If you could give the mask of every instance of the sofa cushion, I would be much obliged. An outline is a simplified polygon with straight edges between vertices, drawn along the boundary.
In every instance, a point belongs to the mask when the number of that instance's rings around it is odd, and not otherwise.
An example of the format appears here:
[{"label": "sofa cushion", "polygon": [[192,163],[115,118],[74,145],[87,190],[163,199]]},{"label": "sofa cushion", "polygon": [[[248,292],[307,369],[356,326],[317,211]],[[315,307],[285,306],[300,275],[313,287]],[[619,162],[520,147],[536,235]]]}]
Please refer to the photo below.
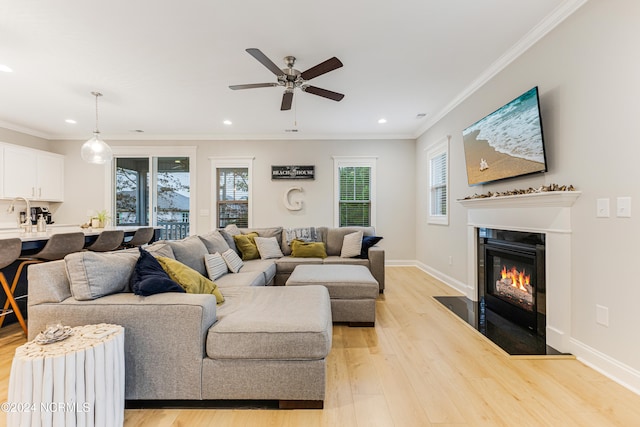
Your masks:
[{"label": "sofa cushion", "polygon": [[254,239],[258,234],[254,232],[250,232],[252,233],[235,235],[234,234],[233,238],[237,248],[241,255],[243,261],[261,258]]},{"label": "sofa cushion", "polygon": [[261,258],[263,260],[267,259],[280,258],[284,256],[281,250],[280,245],[275,237],[255,237],[254,240]]},{"label": "sofa cushion", "polygon": [[229,288],[242,287],[265,286],[265,276],[263,272],[259,270],[245,272],[243,267],[243,271],[235,274],[228,274],[223,276],[216,280],[216,284],[222,289],[225,290]]},{"label": "sofa cushion", "polygon": [[258,271],[263,273],[265,278],[265,285],[269,285],[275,276],[276,272],[276,266],[274,260],[252,260],[244,263],[242,270],[242,272],[249,272]]},{"label": "sofa cushion", "polygon": [[317,264],[323,264],[323,258],[299,258],[290,256],[286,256],[275,260],[276,267],[278,273],[290,274],[294,270],[296,266],[300,265]]},{"label": "sofa cushion", "polygon": [[135,295],[147,296],[167,292],[180,292],[184,293],[185,291],[178,283],[171,279],[153,255],[141,247],[138,248],[140,255],[136,263],[130,279],[130,287]]},{"label": "sofa cushion", "polygon": [[176,259],[171,247],[167,241],[159,241],[149,245],[145,246],[145,250],[155,257],[162,256]]},{"label": "sofa cushion", "polygon": [[65,266],[69,280],[71,293],[76,300],[92,300],[103,296],[128,290],[129,282],[139,256],[137,253],[121,252],[98,253],[86,251],[69,254],[64,258]]},{"label": "sofa cushion", "polygon": [[379,241],[383,239],[383,237],[377,236],[363,236],[362,244],[361,248],[361,252],[358,258],[363,259],[368,259],[368,252],[370,248],[376,245]]},{"label": "sofa cushion", "polygon": [[341,250],[340,257],[345,258],[349,258],[359,256],[361,252],[362,241],[363,237],[363,231],[358,231],[353,233],[350,233],[344,236]]},{"label": "sofa cushion", "polygon": [[206,275],[206,268],[204,262],[204,255],[209,253],[206,247],[202,241],[198,236],[193,236],[180,240],[168,242],[172,249],[175,256],[175,259],[195,270],[202,275]]},{"label": "sofa cushion", "polygon": [[329,228],[327,232],[326,242],[327,246],[326,249],[328,255],[340,255],[345,235],[359,231],[363,231],[363,236],[375,235],[375,231],[374,227],[359,227],[353,226],[351,227],[343,227]]},{"label": "sofa cushion", "polygon": [[227,265],[231,273],[238,273],[243,266],[243,261],[234,250],[231,248],[221,254]]},{"label": "sofa cushion", "polygon": [[229,224],[223,229],[218,230],[222,236],[229,246],[233,251],[238,252],[234,241],[233,236],[238,235],[242,233],[238,227],[234,224]]},{"label": "sofa cushion", "polygon": [[215,252],[221,253],[229,249],[229,245],[225,239],[218,230],[213,230],[205,234],[198,236],[203,242],[207,249],[210,254],[217,253]]},{"label": "sofa cushion", "polygon": [[226,263],[220,254],[221,253],[215,253],[211,254],[205,254],[205,264],[208,276],[210,280],[214,281],[226,274],[228,272],[228,268]]},{"label": "sofa cushion", "polygon": [[326,258],[327,256],[325,246],[323,242],[307,242],[299,240],[293,240],[291,243],[291,253],[292,257],[307,258]]},{"label": "sofa cushion", "polygon": [[208,331],[206,345],[207,357],[214,359],[259,359],[296,360],[322,359],[326,357],[331,349],[332,323],[330,303],[327,289],[322,286],[306,286],[304,287],[292,287],[246,288],[239,291],[243,294],[234,297],[231,304],[219,307],[217,314],[218,320]]},{"label": "sofa cushion", "polygon": [[179,261],[164,257],[158,257],[157,259],[170,278],[175,281],[183,287],[187,293],[202,294],[211,294],[216,296],[217,305],[224,302],[224,298],[217,285],[193,269]]}]

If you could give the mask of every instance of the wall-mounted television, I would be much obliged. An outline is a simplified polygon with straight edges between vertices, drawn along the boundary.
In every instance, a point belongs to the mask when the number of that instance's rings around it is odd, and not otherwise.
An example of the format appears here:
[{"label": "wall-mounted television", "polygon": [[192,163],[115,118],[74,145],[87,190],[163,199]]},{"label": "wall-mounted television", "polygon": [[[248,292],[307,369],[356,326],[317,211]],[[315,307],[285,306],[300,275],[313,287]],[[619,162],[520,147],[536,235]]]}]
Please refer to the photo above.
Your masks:
[{"label": "wall-mounted television", "polygon": [[539,103],[538,88],[534,87],[497,110],[466,128],[463,132],[463,138],[467,175],[469,185],[475,185],[529,174],[546,172],[547,168]]}]

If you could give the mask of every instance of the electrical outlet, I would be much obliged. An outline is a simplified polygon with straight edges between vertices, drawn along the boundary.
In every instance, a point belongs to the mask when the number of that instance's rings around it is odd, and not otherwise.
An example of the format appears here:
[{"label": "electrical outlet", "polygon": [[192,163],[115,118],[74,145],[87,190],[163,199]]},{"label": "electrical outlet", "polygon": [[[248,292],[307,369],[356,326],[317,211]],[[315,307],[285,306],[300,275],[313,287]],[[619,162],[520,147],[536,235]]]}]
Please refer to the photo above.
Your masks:
[{"label": "electrical outlet", "polygon": [[609,308],[601,305],[596,305],[596,323],[608,327],[609,325]]}]

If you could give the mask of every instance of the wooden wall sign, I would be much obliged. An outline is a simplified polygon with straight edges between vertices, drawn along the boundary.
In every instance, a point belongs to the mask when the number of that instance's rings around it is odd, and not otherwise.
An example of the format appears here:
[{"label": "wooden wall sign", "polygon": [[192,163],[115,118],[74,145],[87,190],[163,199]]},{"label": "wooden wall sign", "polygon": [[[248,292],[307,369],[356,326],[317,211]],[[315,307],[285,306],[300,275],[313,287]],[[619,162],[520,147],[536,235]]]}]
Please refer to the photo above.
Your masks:
[{"label": "wooden wall sign", "polygon": [[271,177],[272,180],[281,179],[315,179],[315,166],[311,165],[312,166],[272,166]]}]

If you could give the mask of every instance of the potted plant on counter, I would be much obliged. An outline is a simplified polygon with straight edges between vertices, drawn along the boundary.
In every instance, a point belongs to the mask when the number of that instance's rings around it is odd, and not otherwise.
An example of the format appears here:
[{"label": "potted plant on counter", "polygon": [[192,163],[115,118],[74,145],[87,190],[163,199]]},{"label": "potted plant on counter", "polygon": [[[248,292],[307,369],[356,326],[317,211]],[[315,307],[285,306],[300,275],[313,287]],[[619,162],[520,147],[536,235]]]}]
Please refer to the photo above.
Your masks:
[{"label": "potted plant on counter", "polygon": [[93,224],[93,220],[92,222],[92,226],[96,227],[96,228],[104,228],[107,224],[111,218],[107,210],[103,209],[103,210],[97,212],[94,218],[95,219],[97,220],[97,227]]}]

